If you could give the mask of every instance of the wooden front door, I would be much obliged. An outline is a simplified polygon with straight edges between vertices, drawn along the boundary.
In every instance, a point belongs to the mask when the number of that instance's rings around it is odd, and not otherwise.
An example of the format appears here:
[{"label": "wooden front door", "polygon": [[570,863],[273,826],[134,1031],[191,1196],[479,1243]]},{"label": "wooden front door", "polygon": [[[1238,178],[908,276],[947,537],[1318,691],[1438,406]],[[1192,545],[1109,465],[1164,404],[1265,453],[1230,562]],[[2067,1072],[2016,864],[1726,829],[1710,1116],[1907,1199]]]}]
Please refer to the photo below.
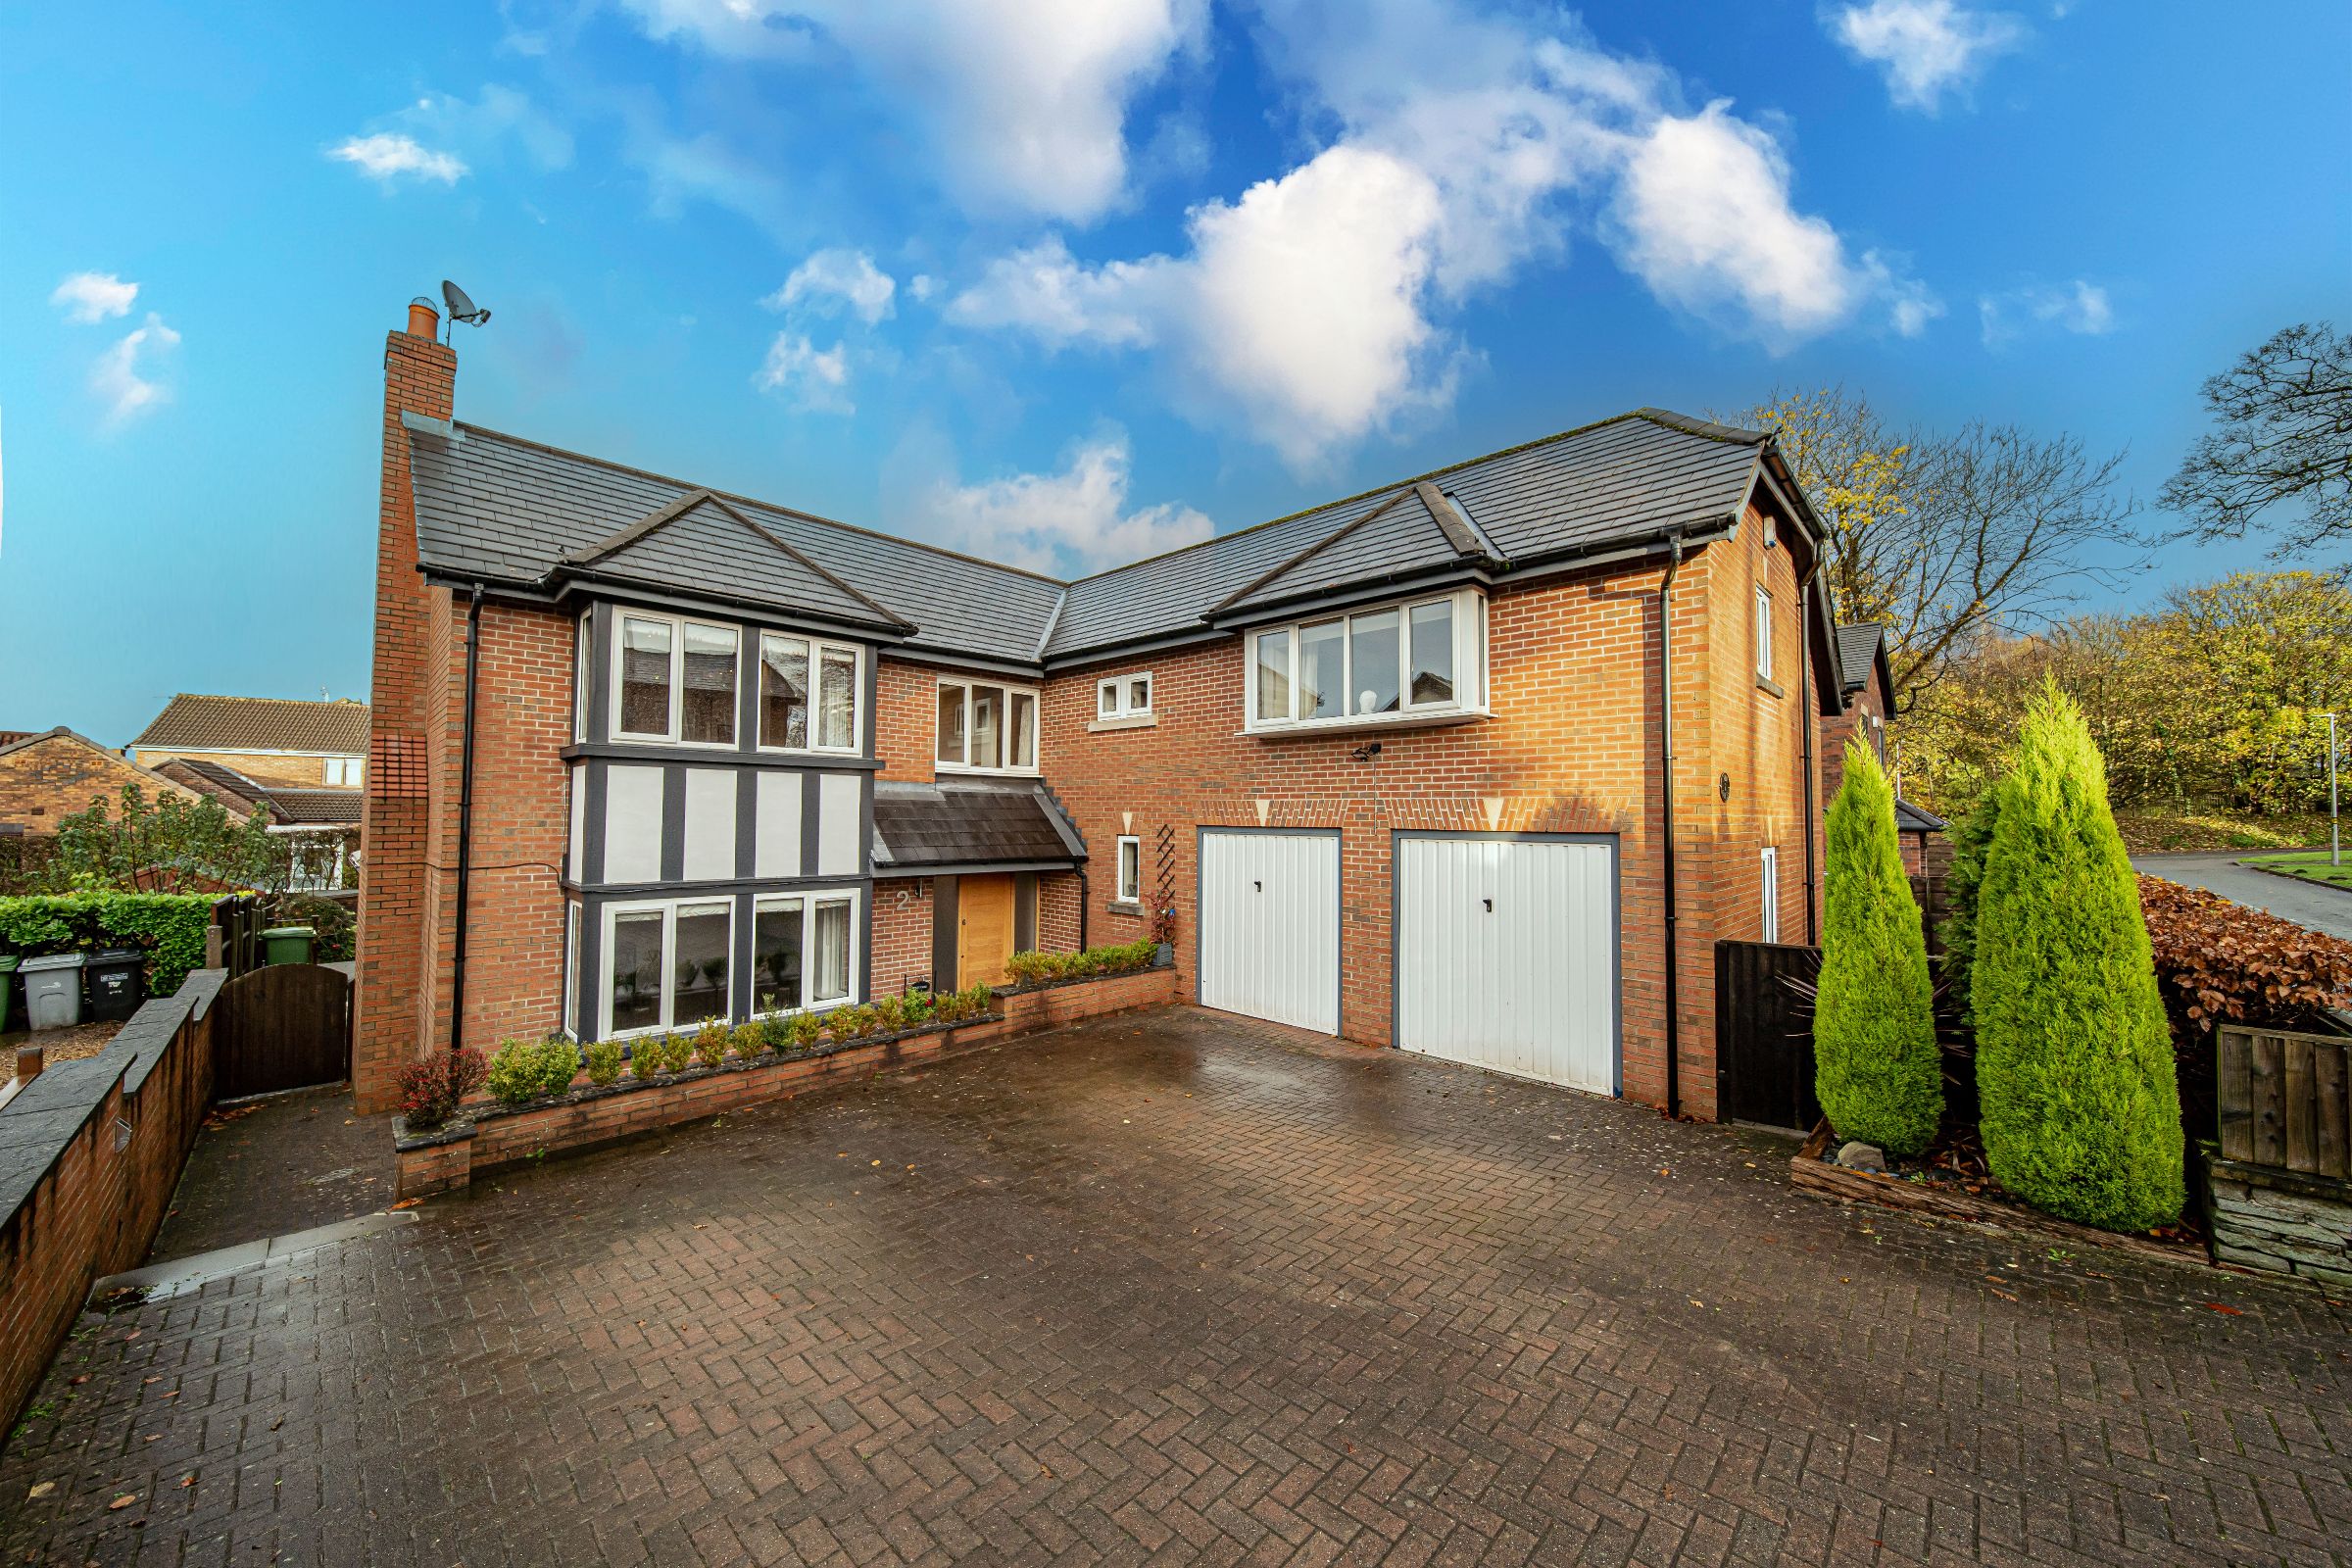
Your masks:
[{"label": "wooden front door", "polygon": [[1009,874],[966,875],[957,880],[957,981],[961,987],[983,982],[998,986],[1006,982],[1005,961],[1013,950],[1015,923],[1015,878]]}]

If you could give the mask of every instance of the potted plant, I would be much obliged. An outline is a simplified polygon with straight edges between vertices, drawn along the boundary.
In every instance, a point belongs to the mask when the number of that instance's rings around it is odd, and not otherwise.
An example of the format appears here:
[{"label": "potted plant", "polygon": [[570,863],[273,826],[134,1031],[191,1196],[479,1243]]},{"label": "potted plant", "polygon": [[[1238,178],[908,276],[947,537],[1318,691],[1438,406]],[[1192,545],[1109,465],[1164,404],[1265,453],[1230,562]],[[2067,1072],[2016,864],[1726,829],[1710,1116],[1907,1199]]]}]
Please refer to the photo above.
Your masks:
[{"label": "potted plant", "polygon": [[1177,933],[1177,916],[1175,907],[1171,905],[1158,910],[1154,915],[1152,923],[1152,938],[1156,945],[1153,962],[1159,966],[1173,963],[1175,942]]}]

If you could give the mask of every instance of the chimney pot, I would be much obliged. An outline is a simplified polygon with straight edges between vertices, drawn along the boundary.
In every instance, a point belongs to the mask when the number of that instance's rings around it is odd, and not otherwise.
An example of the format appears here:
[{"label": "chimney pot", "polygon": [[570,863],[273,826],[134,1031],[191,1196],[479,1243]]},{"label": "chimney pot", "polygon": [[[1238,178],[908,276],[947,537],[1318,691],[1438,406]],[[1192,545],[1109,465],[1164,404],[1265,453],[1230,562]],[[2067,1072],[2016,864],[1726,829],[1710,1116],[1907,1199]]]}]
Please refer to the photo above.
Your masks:
[{"label": "chimney pot", "polygon": [[408,310],[408,334],[430,341],[437,338],[439,316],[430,304],[421,299],[411,301]]}]

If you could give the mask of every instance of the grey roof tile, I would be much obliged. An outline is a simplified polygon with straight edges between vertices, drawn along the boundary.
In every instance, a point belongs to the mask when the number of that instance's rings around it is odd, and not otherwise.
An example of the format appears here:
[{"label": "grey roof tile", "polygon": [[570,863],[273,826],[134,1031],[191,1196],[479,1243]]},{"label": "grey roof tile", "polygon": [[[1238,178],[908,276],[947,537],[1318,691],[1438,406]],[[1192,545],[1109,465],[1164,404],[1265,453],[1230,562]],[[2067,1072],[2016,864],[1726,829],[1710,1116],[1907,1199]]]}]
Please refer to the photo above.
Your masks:
[{"label": "grey roof tile", "polygon": [[1049,862],[1074,864],[1085,858],[1078,836],[1041,786],[959,781],[929,784],[882,780],[875,785],[873,860],[878,873],[934,867]]},{"label": "grey roof tile", "polygon": [[1837,643],[1841,680],[1847,692],[1859,691],[1868,684],[1873,666],[1882,650],[1885,628],[1879,622],[1839,624],[1837,629]]},{"label": "grey roof tile", "polygon": [[845,584],[708,492],[694,492],[603,543],[566,556],[567,570],[658,588],[695,582],[713,592],[722,584],[727,597],[835,620],[873,625],[906,624],[875,601]]}]

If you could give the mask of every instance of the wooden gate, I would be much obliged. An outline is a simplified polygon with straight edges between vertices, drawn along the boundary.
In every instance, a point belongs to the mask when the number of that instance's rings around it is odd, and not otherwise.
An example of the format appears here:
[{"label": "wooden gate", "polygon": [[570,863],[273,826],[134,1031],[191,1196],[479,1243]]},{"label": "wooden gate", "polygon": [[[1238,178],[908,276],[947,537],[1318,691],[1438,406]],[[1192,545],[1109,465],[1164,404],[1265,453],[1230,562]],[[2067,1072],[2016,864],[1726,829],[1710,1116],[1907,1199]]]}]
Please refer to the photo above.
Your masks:
[{"label": "wooden gate", "polygon": [[1818,981],[1822,950],[1808,946],[1723,941],[1716,943],[1716,1039],[1719,1119],[1742,1121],[1808,1133],[1823,1115],[1814,1092],[1814,1060],[1810,1025],[1811,1010],[1805,995],[1790,982],[1808,989]]},{"label": "wooden gate", "polygon": [[2230,1025],[2217,1030],[2218,1133],[2222,1153],[2229,1159],[2337,1179],[2352,1178],[2352,1042],[2337,1038]]},{"label": "wooden gate", "polygon": [[352,983],[341,970],[314,964],[280,964],[258,967],[226,983],[216,1003],[216,1099],[224,1100],[341,1081],[349,1075]]}]

